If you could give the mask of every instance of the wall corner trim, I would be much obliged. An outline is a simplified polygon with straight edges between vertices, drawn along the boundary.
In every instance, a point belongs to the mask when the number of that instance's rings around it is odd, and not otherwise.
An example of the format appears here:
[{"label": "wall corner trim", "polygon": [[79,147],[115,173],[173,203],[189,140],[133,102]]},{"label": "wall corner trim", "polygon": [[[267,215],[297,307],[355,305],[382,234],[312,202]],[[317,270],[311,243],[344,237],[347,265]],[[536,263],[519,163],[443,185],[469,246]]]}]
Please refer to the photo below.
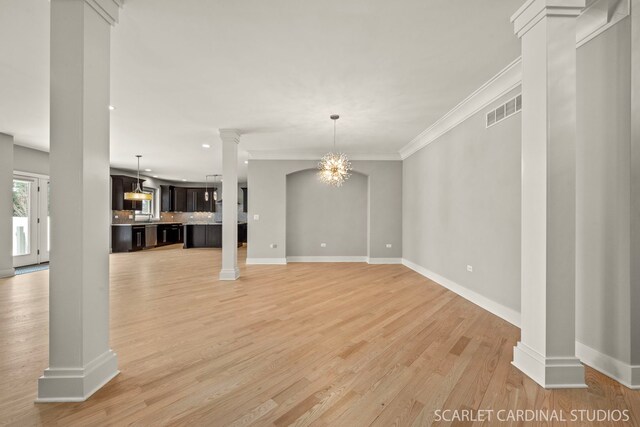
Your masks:
[{"label": "wall corner trim", "polygon": [[428,128],[399,150],[400,156],[403,160],[437,139],[484,108],[489,104],[517,87],[521,84],[522,74],[521,57],[518,57],[493,77]]},{"label": "wall corner trim", "polygon": [[249,265],[286,265],[287,263],[287,259],[285,258],[247,258],[246,260],[246,264]]},{"label": "wall corner trim", "polygon": [[452,281],[408,260],[403,258],[401,263],[405,266],[455,293],[473,303],[512,324],[517,327],[520,327],[521,315],[518,311],[512,309],[490,299]]},{"label": "wall corner trim", "polygon": [[585,364],[620,383],[629,389],[640,390],[640,365],[631,365],[603,353],[577,341],[576,340],[575,347],[576,356]]}]

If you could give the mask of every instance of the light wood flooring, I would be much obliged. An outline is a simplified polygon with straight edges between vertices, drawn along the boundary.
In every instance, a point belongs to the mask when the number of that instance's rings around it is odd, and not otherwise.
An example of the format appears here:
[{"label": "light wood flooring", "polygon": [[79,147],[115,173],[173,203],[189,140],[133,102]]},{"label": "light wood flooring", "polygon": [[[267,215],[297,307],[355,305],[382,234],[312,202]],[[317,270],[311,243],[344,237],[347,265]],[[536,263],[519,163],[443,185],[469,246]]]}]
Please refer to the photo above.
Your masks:
[{"label": "light wood flooring", "polygon": [[640,416],[640,391],[632,391],[588,368],[588,389],[546,391],[511,366],[512,350],[520,335],[517,328],[401,265],[331,264],[291,264],[284,266],[244,266],[245,250],[240,250],[241,279],[235,282],[218,282],[220,251],[213,249],[182,249],[175,247],[111,256],[111,346],[118,354],[121,373],[86,402],[69,404],[35,404],[36,380],[47,366],[48,271],[38,272],[0,281],[0,424],[23,425],[149,425],[239,426],[250,425],[406,426],[431,425],[437,409],[553,409],[567,413],[573,409],[628,409],[636,426]]}]

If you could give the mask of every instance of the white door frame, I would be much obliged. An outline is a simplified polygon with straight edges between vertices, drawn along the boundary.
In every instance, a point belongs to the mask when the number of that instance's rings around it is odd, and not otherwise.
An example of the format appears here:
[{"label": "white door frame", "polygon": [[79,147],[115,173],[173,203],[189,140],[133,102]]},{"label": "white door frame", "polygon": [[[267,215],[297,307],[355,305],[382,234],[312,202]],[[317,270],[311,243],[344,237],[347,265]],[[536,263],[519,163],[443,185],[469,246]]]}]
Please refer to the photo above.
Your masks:
[{"label": "white door frame", "polygon": [[14,267],[43,263],[49,261],[48,222],[48,193],[47,188],[49,181],[49,177],[45,175],[31,173],[18,171],[14,171],[13,178],[32,182],[32,188],[30,196],[29,241],[30,253],[23,255],[14,256]]}]

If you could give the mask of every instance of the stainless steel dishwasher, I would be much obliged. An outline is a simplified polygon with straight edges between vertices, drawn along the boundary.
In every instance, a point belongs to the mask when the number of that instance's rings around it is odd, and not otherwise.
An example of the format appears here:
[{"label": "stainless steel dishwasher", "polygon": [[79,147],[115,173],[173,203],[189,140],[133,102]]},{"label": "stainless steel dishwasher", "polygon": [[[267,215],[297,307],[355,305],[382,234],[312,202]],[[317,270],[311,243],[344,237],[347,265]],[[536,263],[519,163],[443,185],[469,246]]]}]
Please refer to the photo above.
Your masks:
[{"label": "stainless steel dishwasher", "polygon": [[145,225],[145,248],[152,248],[156,246],[157,244],[157,225],[155,224],[149,224]]}]

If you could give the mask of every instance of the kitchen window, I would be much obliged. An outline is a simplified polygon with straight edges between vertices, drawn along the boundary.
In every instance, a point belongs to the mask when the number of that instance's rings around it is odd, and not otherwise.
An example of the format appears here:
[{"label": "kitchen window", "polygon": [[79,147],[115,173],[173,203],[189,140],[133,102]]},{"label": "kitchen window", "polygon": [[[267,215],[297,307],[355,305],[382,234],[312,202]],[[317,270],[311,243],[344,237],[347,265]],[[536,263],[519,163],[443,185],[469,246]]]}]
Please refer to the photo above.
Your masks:
[{"label": "kitchen window", "polygon": [[[141,201],[141,210],[135,210],[136,220],[140,219],[144,219],[148,220],[155,217],[155,206],[157,190],[152,188],[148,188],[144,187],[142,190],[143,193],[148,194],[152,196],[151,200],[145,200]],[[142,218],[138,218],[139,215]]]}]

